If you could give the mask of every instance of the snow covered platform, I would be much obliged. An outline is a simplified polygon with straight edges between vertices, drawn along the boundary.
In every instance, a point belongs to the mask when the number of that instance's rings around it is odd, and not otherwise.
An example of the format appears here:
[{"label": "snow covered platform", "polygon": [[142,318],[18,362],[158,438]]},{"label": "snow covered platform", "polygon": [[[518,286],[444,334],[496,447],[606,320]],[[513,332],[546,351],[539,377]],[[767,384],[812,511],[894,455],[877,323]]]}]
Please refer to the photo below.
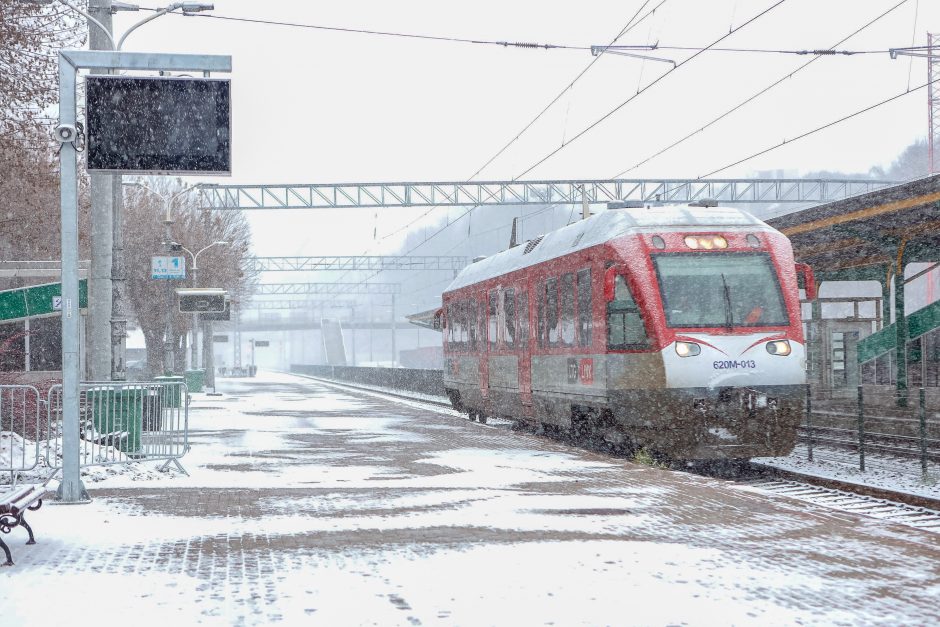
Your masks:
[{"label": "snow covered platform", "polygon": [[255,379],[219,380],[222,397],[196,395],[191,410],[191,452],[183,460],[191,475],[125,472],[88,485],[94,499],[89,505],[44,507],[41,543],[24,552],[2,586],[4,616],[20,624],[97,624],[123,616],[145,617],[148,623],[203,624],[513,624],[926,624],[940,621],[940,534],[827,508],[725,481],[633,464],[494,425],[472,424],[451,410],[385,400],[380,395],[340,391],[301,377],[261,373]]}]

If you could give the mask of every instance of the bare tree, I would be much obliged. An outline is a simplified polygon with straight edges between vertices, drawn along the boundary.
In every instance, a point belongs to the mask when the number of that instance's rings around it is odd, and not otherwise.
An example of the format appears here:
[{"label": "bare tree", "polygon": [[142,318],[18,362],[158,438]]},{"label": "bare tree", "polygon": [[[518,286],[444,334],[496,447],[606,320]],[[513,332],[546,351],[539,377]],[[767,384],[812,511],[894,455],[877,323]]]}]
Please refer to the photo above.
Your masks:
[{"label": "bare tree", "polygon": [[60,5],[45,6],[13,0],[0,0],[0,111],[4,112],[0,120],[0,134],[6,138],[18,132],[23,133],[48,121],[48,108],[56,103],[57,75],[57,53],[60,48],[79,46],[83,39],[77,20]]},{"label": "bare tree", "polygon": [[52,108],[57,98],[57,52],[59,48],[81,45],[82,37],[78,22],[56,6],[43,6],[11,0],[0,0],[0,196],[4,201],[0,213],[0,259],[39,259],[57,257],[59,248],[58,188],[57,155],[49,132],[54,121]]},{"label": "bare tree", "polygon": [[[164,204],[152,194],[138,189],[129,194],[125,203],[124,222],[128,297],[137,322],[143,332],[146,344],[148,369],[152,375],[161,372],[164,330],[167,306],[172,308],[177,363],[184,363],[184,338],[191,329],[192,315],[179,313],[175,295],[167,302],[165,281],[150,279],[151,256],[168,254],[165,245]],[[227,245],[215,246],[199,255],[198,285],[194,285],[191,270],[184,281],[172,281],[172,287],[216,287],[226,289],[236,298],[249,294],[257,277],[245,272],[250,252],[250,228],[242,213],[233,211],[215,212],[199,209],[195,195],[179,198],[172,209],[171,239],[195,253],[216,241],[226,241]],[[179,179],[147,183],[167,198],[183,187]],[[186,255],[188,265],[192,260]]]}]

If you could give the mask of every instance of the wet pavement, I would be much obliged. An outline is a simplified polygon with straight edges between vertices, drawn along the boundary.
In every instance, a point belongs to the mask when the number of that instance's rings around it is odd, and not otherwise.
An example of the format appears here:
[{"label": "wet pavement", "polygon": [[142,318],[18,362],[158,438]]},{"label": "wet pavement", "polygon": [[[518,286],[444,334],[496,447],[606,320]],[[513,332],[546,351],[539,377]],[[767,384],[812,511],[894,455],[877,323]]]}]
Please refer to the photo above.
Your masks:
[{"label": "wet pavement", "polygon": [[72,506],[49,504],[32,515],[40,545],[23,547],[18,529],[9,538],[17,565],[0,571],[3,611],[33,623],[67,620],[74,624],[111,623],[130,611],[154,621],[214,624],[318,623],[323,624],[592,624],[932,624],[940,620],[940,535],[768,494],[741,484],[639,465],[495,425],[472,424],[454,412],[394,402],[375,394],[347,392],[290,375],[262,374],[256,379],[220,380],[221,399],[195,395],[191,413],[193,451],[182,460],[192,476],[145,478],[118,476],[88,486],[94,503]]}]

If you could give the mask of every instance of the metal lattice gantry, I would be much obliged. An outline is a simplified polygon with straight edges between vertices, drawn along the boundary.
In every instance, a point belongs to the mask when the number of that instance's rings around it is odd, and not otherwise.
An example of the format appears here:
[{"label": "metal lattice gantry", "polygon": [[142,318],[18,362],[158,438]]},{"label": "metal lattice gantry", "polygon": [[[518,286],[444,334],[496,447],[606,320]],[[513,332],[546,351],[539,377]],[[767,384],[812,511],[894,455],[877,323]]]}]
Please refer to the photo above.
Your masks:
[{"label": "metal lattice gantry", "polygon": [[254,296],[282,295],[395,295],[401,293],[401,285],[397,283],[347,283],[338,282],[334,283],[288,283],[260,284],[255,287]]},{"label": "metal lattice gantry", "polygon": [[705,199],[714,199],[721,203],[792,203],[817,204],[873,191],[896,183],[886,180],[822,179],[616,179],[610,180],[502,181],[476,182],[374,183],[277,185],[204,185],[199,188],[203,208],[240,210],[460,206],[506,205],[540,205],[548,203],[581,203],[585,193],[589,203],[605,203],[609,201],[639,201],[653,203],[685,203]]},{"label": "metal lattice gantry", "polygon": [[322,300],[263,300],[251,301],[251,303],[241,308],[241,312],[280,310],[290,311],[299,310],[313,310],[343,308],[352,308],[363,305],[357,301],[350,300],[320,299]]},{"label": "metal lattice gantry", "polygon": [[248,271],[384,271],[416,270],[420,271],[443,270],[456,272],[464,268],[469,262],[468,257],[449,256],[296,256],[294,257],[254,257],[248,263]]}]

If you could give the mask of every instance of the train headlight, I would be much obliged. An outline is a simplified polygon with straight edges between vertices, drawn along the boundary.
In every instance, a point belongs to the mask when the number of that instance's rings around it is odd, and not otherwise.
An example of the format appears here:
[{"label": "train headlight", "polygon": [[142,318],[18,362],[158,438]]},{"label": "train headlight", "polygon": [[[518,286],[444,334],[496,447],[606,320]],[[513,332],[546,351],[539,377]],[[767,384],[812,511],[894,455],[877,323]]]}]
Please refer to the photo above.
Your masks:
[{"label": "train headlight", "polygon": [[789,342],[786,340],[777,340],[766,343],[767,352],[773,355],[786,356],[791,353],[791,348]]},{"label": "train headlight", "polygon": [[691,235],[684,238],[684,242],[688,248],[695,250],[700,249],[706,250],[719,249],[726,249],[728,245],[727,239],[720,235],[691,236]]},{"label": "train headlight", "polygon": [[701,352],[701,348],[698,344],[690,342],[678,341],[675,344],[675,352],[681,357],[687,357],[699,355]]}]

